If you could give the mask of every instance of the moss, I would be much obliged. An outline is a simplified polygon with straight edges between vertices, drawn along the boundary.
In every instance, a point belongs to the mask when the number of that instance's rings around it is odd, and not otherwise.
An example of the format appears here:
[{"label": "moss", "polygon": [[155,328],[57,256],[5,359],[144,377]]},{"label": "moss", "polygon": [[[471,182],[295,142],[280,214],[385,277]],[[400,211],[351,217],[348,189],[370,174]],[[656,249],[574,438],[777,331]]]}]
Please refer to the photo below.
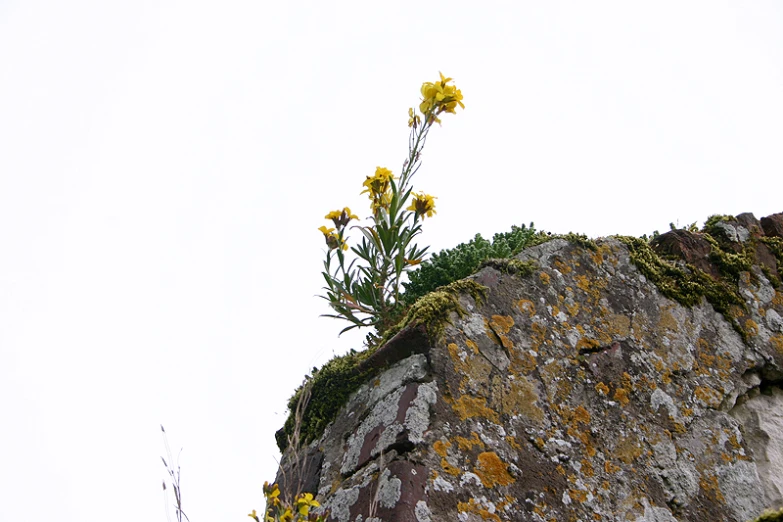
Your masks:
[{"label": "moss", "polygon": [[598,245],[594,240],[587,237],[587,235],[570,232],[566,234],[554,234],[542,231],[532,237],[526,247],[530,247],[537,246],[555,239],[564,239],[569,242],[595,252],[598,252]]},{"label": "moss", "polygon": [[424,325],[430,338],[433,342],[439,338],[449,320],[450,312],[456,312],[459,316],[464,316],[464,311],[459,303],[459,295],[468,294],[478,303],[483,302],[487,295],[488,289],[473,280],[463,279],[440,288],[422,297],[411,306],[403,320],[387,331],[379,344],[382,345],[407,326],[416,323]]},{"label": "moss", "polygon": [[732,222],[737,221],[735,217],[731,215],[723,215],[717,214],[709,216],[705,222],[704,226],[702,230],[707,233],[711,235],[717,235],[714,233],[718,230],[716,226],[719,223],[728,222]]},{"label": "moss", "polygon": [[328,362],[319,370],[314,370],[312,377],[307,377],[305,383],[297,389],[288,402],[289,414],[283,428],[275,434],[277,444],[282,453],[288,447],[288,439],[294,434],[295,413],[305,386],[309,386],[311,390],[311,398],[302,415],[300,430],[300,441],[306,443],[320,436],[326,427],[335,417],[340,408],[344,405],[350,395],[364,383],[378,373],[380,369],[370,369],[360,370],[360,363],[369,357],[374,351],[356,352],[352,350],[349,354],[336,357]]},{"label": "moss", "polygon": [[[289,415],[282,429],[276,433],[276,441],[282,453],[288,445],[288,439],[294,433],[296,409],[305,385],[311,387],[311,399],[307,405],[302,416],[300,430],[300,442],[307,443],[321,436],[327,425],[333,421],[340,409],[347,401],[351,394],[363,384],[383,370],[383,368],[362,368],[361,363],[369,358],[378,348],[370,348],[361,352],[352,351],[348,354],[336,357],[325,364],[320,370],[314,371],[312,377],[306,378],[306,383],[298,388],[288,403]],[[466,293],[472,296],[477,302],[481,302],[486,298],[487,288],[471,280],[460,280],[434,291],[418,300],[410,309],[402,321],[388,330],[377,346],[381,346],[409,324],[420,323],[425,325],[428,335],[433,341],[439,338],[449,320],[449,314],[453,311],[463,316],[464,312],[459,303],[459,296]]]},{"label": "moss", "polygon": [[768,510],[763,513],[757,518],[751,522],[783,522],[783,509],[781,509],[777,511]]},{"label": "moss", "polygon": [[[663,295],[687,307],[697,305],[703,297],[730,322],[736,331],[742,336],[743,340],[747,340],[747,333],[734,314],[731,308],[738,308],[744,312],[748,311],[746,304],[740,295],[736,280],[733,276],[735,270],[746,265],[729,261],[720,271],[726,276],[718,281],[693,265],[687,265],[683,268],[672,261],[665,260],[655,253],[649,243],[644,239],[626,236],[615,236],[628,247],[631,261],[658,289]],[[728,253],[723,252],[728,260]]]},{"label": "moss", "polygon": [[[779,275],[783,276],[783,238],[777,237],[765,237],[767,236],[759,238],[759,241],[768,247],[776,259],[777,271]],[[771,272],[767,267],[762,266],[762,270],[772,285],[776,288],[781,288],[781,280],[773,274]]]},{"label": "moss", "polygon": [[482,262],[479,268],[490,267],[502,272],[512,275],[516,275],[520,277],[524,277],[531,274],[535,270],[537,266],[536,262],[531,260],[527,261],[523,261],[511,258],[494,258],[490,259],[487,259]]},{"label": "moss", "polygon": [[750,271],[754,260],[754,256],[752,242],[747,242],[741,253],[728,252],[723,249],[718,241],[712,236],[708,234],[703,234],[703,236],[711,245],[710,259],[718,268],[722,276],[731,279],[735,282],[739,280],[740,273]]}]

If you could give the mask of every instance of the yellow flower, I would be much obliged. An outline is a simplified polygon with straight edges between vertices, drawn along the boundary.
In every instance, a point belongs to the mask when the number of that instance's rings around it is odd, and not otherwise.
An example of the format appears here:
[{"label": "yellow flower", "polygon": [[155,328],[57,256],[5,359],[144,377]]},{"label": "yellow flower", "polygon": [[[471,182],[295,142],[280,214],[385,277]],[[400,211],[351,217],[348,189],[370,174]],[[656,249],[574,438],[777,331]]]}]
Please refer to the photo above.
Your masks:
[{"label": "yellow flower", "polygon": [[389,170],[378,166],[375,173],[372,177],[368,176],[362,185],[366,188],[360,194],[368,193],[372,204],[373,211],[377,211],[380,208],[387,208],[391,202],[392,195],[390,190],[391,186],[391,181],[394,180],[394,174]]},{"label": "yellow flower", "polygon": [[421,118],[417,115],[414,113],[414,109],[410,107],[408,112],[409,116],[408,126],[416,128],[420,123],[421,122]]},{"label": "yellow flower", "polygon": [[349,207],[345,207],[341,210],[337,210],[329,212],[325,217],[325,219],[331,219],[334,223],[337,228],[342,228],[346,226],[350,220],[355,219],[359,219],[357,215],[352,214]]},{"label": "yellow flower", "polygon": [[414,211],[419,216],[431,217],[436,213],[434,201],[435,197],[422,193],[414,193],[414,197],[410,206],[405,209],[407,210]]},{"label": "yellow flower", "polygon": [[440,72],[440,81],[434,83],[426,82],[421,86],[422,101],[420,105],[420,111],[428,117],[428,121],[434,121],[440,123],[440,120],[436,116],[442,112],[447,112],[455,114],[457,105],[464,109],[462,92],[453,85],[447,85],[453,78],[446,78]]},{"label": "yellow flower", "polygon": [[293,514],[290,508],[286,508],[286,510],[280,517],[280,522],[289,522],[293,521]]},{"label": "yellow flower", "polygon": [[257,522],[260,522],[256,512],[256,510],[252,510],[252,511],[248,516],[252,518]]},{"label": "yellow flower", "polygon": [[[348,250],[348,246],[345,240],[341,241],[339,235],[336,233],[334,228],[327,228],[326,226],[322,226],[317,229],[324,234],[327,247],[331,250],[338,248],[342,248],[344,250]],[[277,488],[277,484],[275,484],[274,488]],[[279,495],[279,490],[277,490],[277,495]]]},{"label": "yellow flower", "polygon": [[308,516],[310,507],[319,507],[320,505],[314,498],[310,492],[305,494],[301,494],[297,500],[296,499],[296,504],[299,514],[303,516]]},{"label": "yellow flower", "polygon": [[280,491],[277,483],[271,485],[267,482],[265,482],[263,488],[263,493],[267,500],[267,503],[276,506],[280,505],[280,498],[279,500]]}]

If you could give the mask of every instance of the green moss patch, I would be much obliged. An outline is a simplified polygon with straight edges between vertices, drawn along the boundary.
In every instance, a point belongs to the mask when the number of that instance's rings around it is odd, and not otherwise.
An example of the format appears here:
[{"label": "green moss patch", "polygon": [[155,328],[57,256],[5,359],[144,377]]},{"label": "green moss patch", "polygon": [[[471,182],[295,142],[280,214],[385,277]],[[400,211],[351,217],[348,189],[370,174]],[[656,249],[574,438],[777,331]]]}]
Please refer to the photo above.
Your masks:
[{"label": "green moss patch", "polygon": [[374,375],[371,370],[360,370],[360,363],[372,354],[372,350],[357,352],[352,350],[349,354],[335,357],[318,370],[314,369],[312,376],[307,376],[304,384],[299,387],[288,402],[289,415],[282,429],[275,434],[277,444],[282,453],[287,448],[289,438],[293,435],[296,421],[295,413],[305,386],[310,386],[311,397],[303,412],[299,429],[301,442],[307,443],[320,436],[352,393]]},{"label": "green moss patch", "polygon": [[523,261],[515,259],[501,258],[499,259],[486,259],[481,263],[480,268],[489,267],[493,268],[501,272],[522,277],[529,275],[537,268],[537,263],[531,260],[527,261]]},{"label": "green moss patch", "polygon": [[[632,263],[654,284],[663,295],[687,307],[691,307],[699,303],[703,297],[730,322],[736,331],[746,340],[748,335],[744,328],[731,312],[732,307],[738,307],[746,312],[748,308],[739,293],[736,281],[733,277],[729,281],[722,279],[716,280],[701,270],[691,265],[681,268],[675,262],[662,259],[645,239],[626,236],[614,236],[628,247]],[[732,269],[726,271],[733,275],[733,268],[737,265],[731,265]]]},{"label": "green moss patch", "polygon": [[[288,445],[288,441],[295,431],[295,413],[305,386],[311,386],[311,398],[303,412],[299,429],[301,443],[308,443],[322,435],[326,427],[336,418],[337,414],[353,392],[370,379],[381,372],[385,368],[362,365],[378,349],[369,348],[360,352],[352,351],[348,354],[336,357],[328,362],[319,370],[315,370],[297,390],[288,403],[289,415],[283,428],[276,433],[276,441],[282,453]],[[463,294],[471,295],[477,302],[482,302],[486,298],[487,288],[471,280],[460,280],[428,294],[417,301],[410,309],[402,321],[387,331],[378,346],[382,346],[397,333],[408,325],[423,324],[431,341],[435,342],[443,333],[451,312],[455,312],[461,316],[465,313],[459,303],[459,296]]]},{"label": "green moss patch", "polygon": [[751,522],[783,522],[783,509],[779,509],[781,510],[775,511],[769,510],[764,512],[757,518]]}]

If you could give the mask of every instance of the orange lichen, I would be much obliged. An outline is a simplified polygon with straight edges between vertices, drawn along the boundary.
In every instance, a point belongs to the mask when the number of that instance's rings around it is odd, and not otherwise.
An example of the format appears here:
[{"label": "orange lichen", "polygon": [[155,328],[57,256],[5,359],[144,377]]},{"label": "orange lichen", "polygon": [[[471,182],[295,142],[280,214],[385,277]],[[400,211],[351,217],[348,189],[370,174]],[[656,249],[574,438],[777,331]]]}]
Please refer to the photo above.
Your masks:
[{"label": "orange lichen", "polygon": [[573,414],[573,419],[575,423],[589,424],[591,418],[589,412],[581,405],[574,409]]},{"label": "orange lichen", "polygon": [[569,489],[568,493],[570,498],[574,501],[582,503],[586,501],[588,497],[587,492],[580,490]]},{"label": "orange lichen", "polygon": [[600,347],[601,343],[595,339],[591,339],[583,337],[577,341],[576,348],[579,351],[585,350],[589,351],[594,350]]},{"label": "orange lichen", "polygon": [[718,502],[725,502],[725,499],[720,489],[717,476],[711,474],[706,476],[702,475],[700,479],[700,488],[704,491],[706,496],[711,499]]},{"label": "orange lichen", "polygon": [[783,354],[783,334],[778,334],[770,337],[770,341],[775,347],[778,352]]},{"label": "orange lichen", "polygon": [[502,522],[499,516],[493,513],[491,513],[480,504],[473,498],[469,498],[469,502],[458,502],[457,508],[460,513],[472,513],[481,516],[482,520],[492,520],[496,522]]},{"label": "orange lichen", "polygon": [[451,445],[451,443],[447,441],[438,440],[433,444],[433,448],[436,453],[437,454],[442,457],[446,457],[447,455],[448,449]]},{"label": "orange lichen", "polygon": [[595,389],[600,395],[607,396],[609,392],[609,388],[603,382],[599,382],[595,387]]},{"label": "orange lichen", "polygon": [[549,285],[550,281],[550,276],[545,272],[539,272],[539,277],[541,281],[544,285]]},{"label": "orange lichen", "polygon": [[535,314],[535,307],[531,300],[521,299],[514,303],[521,313],[529,315],[532,318]]},{"label": "orange lichen", "polygon": [[745,322],[745,332],[750,336],[754,336],[758,335],[758,324],[754,321],[751,319],[747,319]]},{"label": "orange lichen", "polygon": [[617,472],[621,470],[622,469],[621,467],[614,464],[610,461],[605,461],[604,465],[604,469],[606,473],[612,474]]},{"label": "orange lichen", "polygon": [[694,391],[694,399],[704,406],[712,408],[718,408],[722,401],[723,395],[717,391],[709,387],[701,386],[697,386]]},{"label": "orange lichen", "polygon": [[539,400],[539,396],[536,392],[534,385],[523,376],[520,375],[515,379],[507,384],[507,392],[503,394],[501,401],[501,408],[503,413],[514,415],[515,414],[522,414],[529,418],[539,423],[544,420],[544,411],[536,404]]},{"label": "orange lichen", "polygon": [[580,307],[580,303],[576,302],[572,304],[565,303],[565,307],[568,312],[570,316],[574,317],[578,314]]},{"label": "orange lichen", "polygon": [[468,369],[468,365],[462,358],[460,352],[460,347],[455,343],[450,343],[447,345],[447,349],[455,367],[455,370],[460,373],[467,373]]},{"label": "orange lichen", "polygon": [[592,477],[594,474],[594,470],[592,464],[589,460],[585,459],[581,459],[581,473],[586,477]]},{"label": "orange lichen", "polygon": [[520,451],[522,448],[516,441],[515,437],[511,436],[506,436],[505,440],[506,440],[509,445],[516,450]]},{"label": "orange lichen", "polygon": [[516,481],[507,471],[507,466],[498,456],[495,452],[484,452],[478,455],[477,464],[473,471],[478,475],[485,487],[493,487],[497,485],[506,486]]},{"label": "orange lichen", "polygon": [[445,472],[451,475],[456,476],[461,475],[461,471],[458,467],[452,466],[445,458],[441,458],[441,466]]},{"label": "orange lichen", "polygon": [[498,413],[486,406],[486,399],[479,397],[473,397],[462,395],[452,406],[453,410],[459,415],[460,420],[464,420],[475,417],[481,417],[489,419],[497,423],[498,421]]},{"label": "orange lichen", "polygon": [[534,349],[539,349],[544,343],[547,331],[545,326],[535,322],[531,326],[533,334],[531,339]]},{"label": "orange lichen", "polygon": [[474,354],[478,354],[480,352],[476,343],[470,339],[466,339],[466,345],[472,350]]},{"label": "orange lichen", "polygon": [[526,375],[530,373],[538,367],[538,363],[534,355],[533,355],[528,351],[521,352],[516,349],[512,354],[511,370],[515,373],[519,373],[520,372]]},{"label": "orange lichen", "polygon": [[590,279],[583,275],[576,275],[575,278],[577,285],[577,287],[587,293],[590,289]]},{"label": "orange lichen", "polygon": [[572,268],[564,263],[559,259],[554,260],[554,266],[555,266],[557,270],[564,274],[569,274],[572,270]]},{"label": "orange lichen", "polygon": [[657,384],[645,374],[644,374],[639,377],[639,383],[646,388],[651,391],[656,389],[657,388]]},{"label": "orange lichen", "polygon": [[513,319],[511,316],[493,315],[492,314],[490,324],[497,333],[507,334],[514,325]]},{"label": "orange lichen", "polygon": [[469,439],[464,437],[458,436],[455,439],[459,448],[464,451],[470,450],[473,446],[477,446],[481,449],[485,448],[484,447],[484,443],[480,440],[476,432],[471,432],[471,438]]},{"label": "orange lichen", "polygon": [[628,389],[621,388],[617,388],[613,397],[617,400],[624,406],[630,402]]}]

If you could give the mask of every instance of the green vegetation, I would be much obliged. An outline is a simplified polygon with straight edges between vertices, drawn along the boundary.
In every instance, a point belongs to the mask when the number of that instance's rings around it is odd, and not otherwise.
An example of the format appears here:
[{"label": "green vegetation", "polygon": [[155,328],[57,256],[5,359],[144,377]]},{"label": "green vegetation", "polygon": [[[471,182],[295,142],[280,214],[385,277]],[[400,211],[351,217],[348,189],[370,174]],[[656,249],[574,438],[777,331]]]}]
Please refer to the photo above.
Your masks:
[{"label": "green vegetation", "polygon": [[492,258],[482,261],[480,268],[489,267],[505,273],[522,277],[529,275],[534,271],[537,266],[537,263],[533,261],[522,261],[517,259],[499,258]]},{"label": "green vegetation", "polygon": [[[783,275],[783,238],[775,237],[760,237],[760,242],[767,246],[776,258],[776,266],[778,274]],[[771,272],[765,265],[761,269],[770,282],[776,289],[781,287],[781,280],[773,274]]]},{"label": "green vegetation", "polygon": [[757,518],[751,522],[783,522],[783,509],[781,509],[776,511],[768,510],[763,513]]},{"label": "green vegetation", "polygon": [[737,307],[744,312],[746,308],[746,304],[739,294],[736,284],[721,280],[716,280],[701,270],[691,265],[681,268],[676,262],[665,260],[654,251],[649,243],[643,239],[626,236],[615,236],[629,248],[631,261],[658,289],[665,296],[687,307],[691,307],[699,303],[702,297],[706,298],[711,305],[729,321],[737,332],[746,340],[748,334],[734,316],[732,307]]},{"label": "green vegetation", "polygon": [[335,417],[340,408],[344,405],[350,395],[378,371],[369,369],[361,370],[360,366],[375,350],[369,349],[361,352],[351,351],[347,354],[333,358],[319,370],[314,367],[312,376],[306,376],[305,383],[298,388],[288,403],[289,415],[282,429],[275,434],[277,444],[282,453],[288,446],[290,438],[293,434],[297,423],[296,412],[303,392],[309,387],[313,398],[308,401],[299,421],[299,429],[301,441],[307,443],[320,436],[326,427]]},{"label": "green vegetation", "polygon": [[[336,357],[328,362],[319,370],[314,368],[312,376],[307,376],[304,384],[300,386],[288,401],[289,415],[283,428],[276,433],[275,438],[282,453],[298,428],[301,442],[307,443],[321,436],[327,425],[334,420],[339,410],[347,401],[350,395],[366,382],[384,369],[362,365],[375,351],[398,332],[409,324],[418,323],[424,324],[430,337],[434,340],[441,335],[452,311],[460,315],[465,314],[458,301],[459,294],[467,293],[480,302],[486,295],[486,288],[470,280],[462,280],[438,289],[419,300],[411,307],[403,320],[388,331],[377,345],[360,352],[352,350],[346,355]],[[312,394],[312,398],[297,418],[297,410],[302,394],[306,391]]]},{"label": "green vegetation", "polygon": [[[422,263],[419,269],[408,274],[409,281],[403,283],[405,290],[402,301],[410,306],[423,296],[434,290],[475,273],[486,259],[509,258],[517,254],[526,247],[531,246],[540,235],[536,234],[533,223],[528,226],[513,226],[510,232],[495,234],[490,242],[478,234],[467,243],[462,243],[451,249],[446,249],[432,255],[430,259]],[[552,239],[544,234],[546,240]]]}]

